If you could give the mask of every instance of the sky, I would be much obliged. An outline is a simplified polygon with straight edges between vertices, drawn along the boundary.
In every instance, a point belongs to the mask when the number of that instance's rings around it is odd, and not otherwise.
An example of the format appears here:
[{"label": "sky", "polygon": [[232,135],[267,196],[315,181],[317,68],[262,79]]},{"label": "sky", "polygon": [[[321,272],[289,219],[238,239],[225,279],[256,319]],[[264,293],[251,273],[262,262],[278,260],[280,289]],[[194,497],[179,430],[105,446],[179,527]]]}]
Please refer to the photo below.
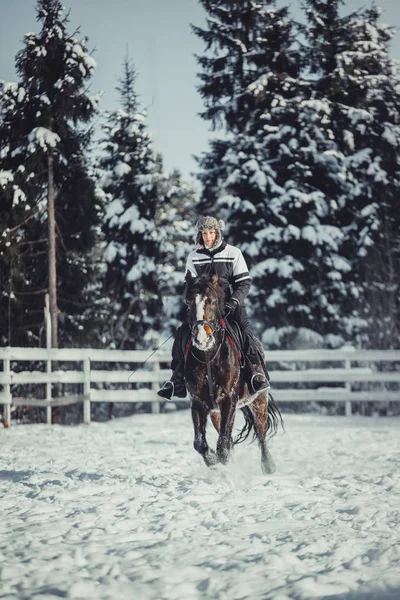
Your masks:
[{"label": "sky", "polygon": [[[103,92],[101,108],[111,110],[117,107],[118,95],[115,89],[122,70],[122,63],[127,50],[138,73],[137,90],[143,107],[147,109],[149,129],[153,137],[155,150],[163,155],[166,169],[178,168],[186,177],[197,169],[194,157],[207,149],[207,142],[213,136],[208,123],[199,117],[203,105],[197,89],[198,81],[196,74],[198,70],[195,54],[203,54],[203,44],[191,31],[190,24],[203,25],[205,21],[205,11],[198,0],[91,0],[65,0],[64,5],[70,12],[69,32],[80,26],[82,35],[89,38],[89,47],[94,49],[93,55],[98,65],[91,84],[92,93]],[[22,47],[24,33],[39,31],[34,0],[0,0],[0,80],[16,81],[14,64],[16,54]],[[377,4],[384,9],[384,20],[395,26],[400,26],[400,0],[378,0]],[[294,17],[300,19],[300,0],[285,1],[278,0],[278,5],[289,4]],[[347,0],[345,12],[371,4],[360,0]],[[400,32],[393,41],[392,56],[400,60]]]},{"label": "sky", "polygon": [[[227,600],[399,600],[400,594],[399,494],[400,490],[400,419],[395,417],[353,417],[285,414],[285,427],[268,444],[278,470],[271,476],[261,474],[259,446],[246,442],[235,447],[233,461],[208,469],[194,449],[190,410],[155,415],[147,414],[78,426],[42,425],[12,425],[9,430],[0,427],[0,559],[1,597],[7,600],[84,600]],[[210,426],[207,436],[210,444],[215,449],[216,437]]]}]

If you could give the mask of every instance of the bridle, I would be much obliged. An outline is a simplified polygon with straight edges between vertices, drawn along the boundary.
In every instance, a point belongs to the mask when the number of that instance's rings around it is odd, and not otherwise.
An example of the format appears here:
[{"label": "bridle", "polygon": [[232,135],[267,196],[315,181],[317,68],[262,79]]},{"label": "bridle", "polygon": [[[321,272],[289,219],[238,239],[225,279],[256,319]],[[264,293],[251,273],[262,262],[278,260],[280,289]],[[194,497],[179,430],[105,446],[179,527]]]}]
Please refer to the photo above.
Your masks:
[{"label": "bridle", "polygon": [[200,325],[206,326],[210,329],[210,333],[206,332],[209,335],[213,335],[218,332],[221,328],[221,323],[217,326],[213,327],[213,325],[209,322],[203,319],[195,321],[195,322],[191,328],[192,337],[197,335],[196,328]]},{"label": "bridle", "polygon": [[[202,364],[210,364],[215,361],[220,351],[225,340],[226,329],[220,325],[213,331],[213,334],[221,330],[222,330],[222,338],[217,348],[212,357],[211,357],[208,349],[203,350],[192,344],[191,349],[191,353],[194,359],[198,362]],[[195,355],[194,348],[196,351],[205,355],[205,361]],[[193,335],[192,340],[193,342]]]},{"label": "bridle", "polygon": [[[215,398],[212,380],[212,370],[211,365],[216,359],[220,352],[225,339],[225,334],[226,330],[223,324],[222,316],[217,304],[216,311],[217,324],[213,326],[209,321],[202,319],[195,321],[191,328],[191,347],[190,349],[192,357],[198,362],[206,365],[208,388],[211,405],[213,410],[220,410]],[[203,350],[197,346],[193,344],[194,339],[197,335],[199,326],[203,326],[207,335],[214,336],[218,331],[222,330],[222,338],[213,356],[210,356],[208,348]],[[194,351],[194,349],[204,355],[203,361]],[[207,286],[214,291],[213,287],[207,282],[205,282]],[[208,328],[209,332],[205,329]]]},{"label": "bridle", "polygon": [[[217,305],[215,310],[216,322],[217,324],[213,326],[209,321],[202,319],[196,320],[191,327],[191,333],[192,339],[197,336],[197,330],[199,326],[203,326],[207,335],[213,336],[222,329],[224,332],[224,327],[222,327],[222,315],[218,305]],[[205,285],[213,292],[216,292],[212,285],[208,281],[204,281]],[[219,352],[224,339],[224,336],[220,345],[211,361],[213,361],[215,357]],[[207,356],[208,350],[202,350],[196,346],[199,351],[205,353]],[[206,330],[209,329],[209,331]]]},{"label": "bridle", "polygon": [[[192,335],[198,335],[193,330],[199,325],[207,326],[210,330],[210,336],[217,332],[221,329],[221,323],[222,315],[218,305],[217,304],[216,311],[216,318],[218,325],[214,328],[211,323],[203,319],[196,321],[191,328]],[[205,285],[213,292],[215,292],[215,288],[207,281],[203,280]]]}]

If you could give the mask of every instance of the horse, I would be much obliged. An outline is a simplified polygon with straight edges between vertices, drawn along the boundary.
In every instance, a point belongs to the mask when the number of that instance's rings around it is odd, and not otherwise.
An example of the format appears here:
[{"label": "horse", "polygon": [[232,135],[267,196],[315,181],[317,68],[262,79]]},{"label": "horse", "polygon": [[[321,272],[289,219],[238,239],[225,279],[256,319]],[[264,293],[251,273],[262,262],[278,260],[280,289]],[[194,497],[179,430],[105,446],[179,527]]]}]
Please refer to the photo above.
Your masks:
[{"label": "horse", "polygon": [[[210,467],[219,463],[224,465],[228,462],[233,446],[244,441],[253,433],[253,439],[257,439],[261,450],[261,467],[264,474],[272,474],[275,470],[275,465],[266,443],[267,434],[275,434],[280,422],[283,427],[282,416],[272,396],[268,389],[254,394],[250,391],[239,349],[235,343],[223,315],[225,294],[216,275],[195,278],[189,272],[186,278],[185,300],[188,308],[188,324],[190,328],[190,336],[185,352],[186,356],[184,372],[186,384],[191,400],[191,412],[194,430],[194,448],[203,458],[206,465]],[[216,452],[209,447],[206,436],[206,428],[208,415],[218,434]],[[234,441],[232,435],[236,412],[240,408],[246,421],[243,428]]]}]

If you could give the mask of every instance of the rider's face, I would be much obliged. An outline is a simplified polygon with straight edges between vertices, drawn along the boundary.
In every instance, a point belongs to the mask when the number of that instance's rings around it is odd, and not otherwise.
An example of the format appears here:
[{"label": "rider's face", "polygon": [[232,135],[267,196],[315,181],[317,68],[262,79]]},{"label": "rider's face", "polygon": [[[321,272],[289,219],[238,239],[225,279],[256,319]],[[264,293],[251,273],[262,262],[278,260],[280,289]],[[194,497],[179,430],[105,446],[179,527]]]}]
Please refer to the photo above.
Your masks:
[{"label": "rider's face", "polygon": [[202,238],[204,243],[209,247],[211,247],[214,243],[216,239],[217,234],[216,229],[207,229],[203,231],[202,232]]}]

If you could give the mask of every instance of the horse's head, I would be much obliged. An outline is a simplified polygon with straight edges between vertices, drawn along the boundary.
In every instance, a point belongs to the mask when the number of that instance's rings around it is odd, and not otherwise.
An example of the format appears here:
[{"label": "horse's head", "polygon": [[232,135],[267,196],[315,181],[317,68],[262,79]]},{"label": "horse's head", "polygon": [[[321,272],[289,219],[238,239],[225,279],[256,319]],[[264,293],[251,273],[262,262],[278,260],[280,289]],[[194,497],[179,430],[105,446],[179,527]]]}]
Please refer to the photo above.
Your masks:
[{"label": "horse's head", "polygon": [[210,350],[215,343],[215,333],[219,330],[220,326],[221,308],[223,304],[224,297],[224,293],[222,289],[219,285],[218,276],[194,278],[189,271],[186,277],[185,301],[188,306],[188,319],[192,334],[193,344],[198,348],[204,351]]}]

